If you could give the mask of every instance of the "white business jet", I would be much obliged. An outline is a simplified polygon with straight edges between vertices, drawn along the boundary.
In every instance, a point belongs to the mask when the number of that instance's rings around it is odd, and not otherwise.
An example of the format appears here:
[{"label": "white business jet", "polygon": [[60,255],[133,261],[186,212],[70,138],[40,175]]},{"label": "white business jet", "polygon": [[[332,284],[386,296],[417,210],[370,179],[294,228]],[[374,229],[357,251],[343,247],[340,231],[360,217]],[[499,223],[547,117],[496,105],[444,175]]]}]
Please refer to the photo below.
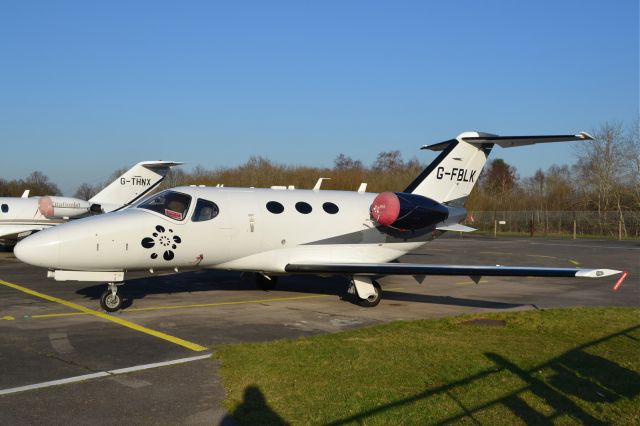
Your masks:
[{"label": "white business jet", "polygon": [[505,266],[478,266],[388,263],[448,231],[470,231],[474,229],[458,224],[467,217],[463,204],[474,186],[494,144],[505,148],[546,142],[592,140],[586,132],[574,135],[502,137],[488,133],[466,132],[453,139],[424,148],[442,152],[403,192],[366,193],[362,185],[358,192],[320,190],[321,179],[313,190],[301,190],[290,187],[273,187],[269,189],[206,187],[179,187],[158,193],[125,210],[65,224],[23,239],[15,248],[15,255],[24,262],[49,269],[48,276],[60,281],[105,281],[109,284],[101,299],[101,307],[107,311],[116,311],[121,307],[122,299],[117,289],[124,282],[125,271],[147,269],[151,271],[198,267],[254,273],[263,288],[273,288],[279,275],[292,274],[341,275],[351,277],[351,289],[361,306],[376,306],[381,298],[381,288],[375,278],[387,275],[413,275],[419,279],[429,275],[468,275],[477,282],[481,276],[602,277],[622,272],[608,269],[582,269]]},{"label": "white business jet", "polygon": [[0,241],[10,245],[23,238],[33,233],[65,222],[69,220],[96,214],[119,210],[136,202],[156,188],[162,181],[171,167],[182,164],[178,162],[164,161],[147,161],[138,163],[89,200],[87,201],[75,198],[54,196],[34,197],[29,197],[29,190],[25,191],[21,197],[0,197]]}]

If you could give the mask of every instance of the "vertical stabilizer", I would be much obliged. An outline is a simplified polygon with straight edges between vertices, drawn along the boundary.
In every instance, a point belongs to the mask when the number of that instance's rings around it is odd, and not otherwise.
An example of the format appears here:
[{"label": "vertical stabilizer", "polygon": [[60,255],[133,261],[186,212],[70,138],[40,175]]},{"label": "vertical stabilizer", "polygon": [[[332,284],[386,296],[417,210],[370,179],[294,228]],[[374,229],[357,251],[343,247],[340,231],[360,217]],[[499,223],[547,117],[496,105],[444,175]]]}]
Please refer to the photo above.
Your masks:
[{"label": "vertical stabilizer", "polygon": [[494,143],[471,144],[465,141],[465,137],[491,137],[496,136],[487,133],[471,132],[465,132],[454,139],[437,144],[423,147],[423,149],[429,149],[443,152],[403,191],[424,196],[441,203],[448,203],[456,205],[462,205],[476,183]]},{"label": "vertical stabilizer", "polygon": [[132,204],[148,194],[160,184],[172,166],[183,164],[179,162],[165,161],[145,161],[137,164],[130,169],[89,200],[90,203],[100,205],[102,211],[107,212],[114,211]]},{"label": "vertical stabilizer", "polygon": [[464,132],[454,139],[432,145],[425,146],[421,148],[443,152],[403,191],[428,197],[438,202],[461,207],[477,182],[480,174],[490,152],[495,144],[503,148],[508,148],[542,143],[593,140],[592,136],[585,132],[574,134],[522,136],[500,136],[492,134],[479,132]]}]

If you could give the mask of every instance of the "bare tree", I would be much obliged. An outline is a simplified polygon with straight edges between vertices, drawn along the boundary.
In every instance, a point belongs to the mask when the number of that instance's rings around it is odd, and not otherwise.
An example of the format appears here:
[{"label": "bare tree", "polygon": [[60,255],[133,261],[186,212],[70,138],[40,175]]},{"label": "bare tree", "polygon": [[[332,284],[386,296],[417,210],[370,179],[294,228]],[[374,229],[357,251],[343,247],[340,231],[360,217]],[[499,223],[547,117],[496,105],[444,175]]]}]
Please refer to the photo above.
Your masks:
[{"label": "bare tree", "polygon": [[78,188],[74,194],[74,197],[84,200],[89,200],[100,191],[96,187],[91,185],[87,183],[82,183]]},{"label": "bare tree", "polygon": [[338,170],[361,169],[363,168],[363,163],[359,160],[354,160],[350,157],[342,153],[340,153],[334,161],[334,168]]},{"label": "bare tree", "polygon": [[404,162],[401,153],[397,150],[392,151],[384,151],[379,153],[372,167],[375,171],[390,171],[399,170],[404,167]]}]

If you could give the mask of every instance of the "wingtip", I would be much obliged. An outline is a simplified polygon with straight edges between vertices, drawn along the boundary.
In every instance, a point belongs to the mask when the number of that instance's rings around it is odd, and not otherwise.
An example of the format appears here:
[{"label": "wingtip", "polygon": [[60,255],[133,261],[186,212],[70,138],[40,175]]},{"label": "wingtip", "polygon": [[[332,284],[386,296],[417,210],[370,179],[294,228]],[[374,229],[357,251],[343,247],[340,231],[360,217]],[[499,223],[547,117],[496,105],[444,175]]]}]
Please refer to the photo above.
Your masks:
[{"label": "wingtip", "polygon": [[578,137],[581,139],[588,140],[594,140],[594,137],[587,132],[581,131],[575,136]]},{"label": "wingtip", "polygon": [[623,272],[623,271],[608,269],[579,269],[576,273],[576,277],[600,278],[615,275]]}]

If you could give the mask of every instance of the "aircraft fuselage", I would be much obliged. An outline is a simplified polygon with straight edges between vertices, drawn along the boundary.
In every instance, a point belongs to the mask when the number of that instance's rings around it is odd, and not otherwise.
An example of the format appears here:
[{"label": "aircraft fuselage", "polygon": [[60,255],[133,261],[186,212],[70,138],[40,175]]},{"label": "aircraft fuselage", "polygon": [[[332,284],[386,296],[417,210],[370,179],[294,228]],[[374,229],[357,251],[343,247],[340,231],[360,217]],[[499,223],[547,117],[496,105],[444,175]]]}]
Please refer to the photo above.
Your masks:
[{"label": "aircraft fuselage", "polygon": [[[273,274],[283,273],[287,263],[317,261],[332,262],[388,262],[422,245],[439,234],[433,225],[417,232],[385,232],[375,225],[370,218],[369,207],[377,194],[346,191],[194,187],[183,187],[172,190],[189,198],[187,209],[181,214],[165,208],[157,211],[139,207],[69,223],[33,236],[23,242],[23,246],[42,247],[36,251],[31,250],[30,263],[50,268],[69,270],[116,271],[139,269],[171,269],[197,266],[222,269],[260,271]],[[216,216],[200,221],[197,206],[201,200],[215,204]]]}]

